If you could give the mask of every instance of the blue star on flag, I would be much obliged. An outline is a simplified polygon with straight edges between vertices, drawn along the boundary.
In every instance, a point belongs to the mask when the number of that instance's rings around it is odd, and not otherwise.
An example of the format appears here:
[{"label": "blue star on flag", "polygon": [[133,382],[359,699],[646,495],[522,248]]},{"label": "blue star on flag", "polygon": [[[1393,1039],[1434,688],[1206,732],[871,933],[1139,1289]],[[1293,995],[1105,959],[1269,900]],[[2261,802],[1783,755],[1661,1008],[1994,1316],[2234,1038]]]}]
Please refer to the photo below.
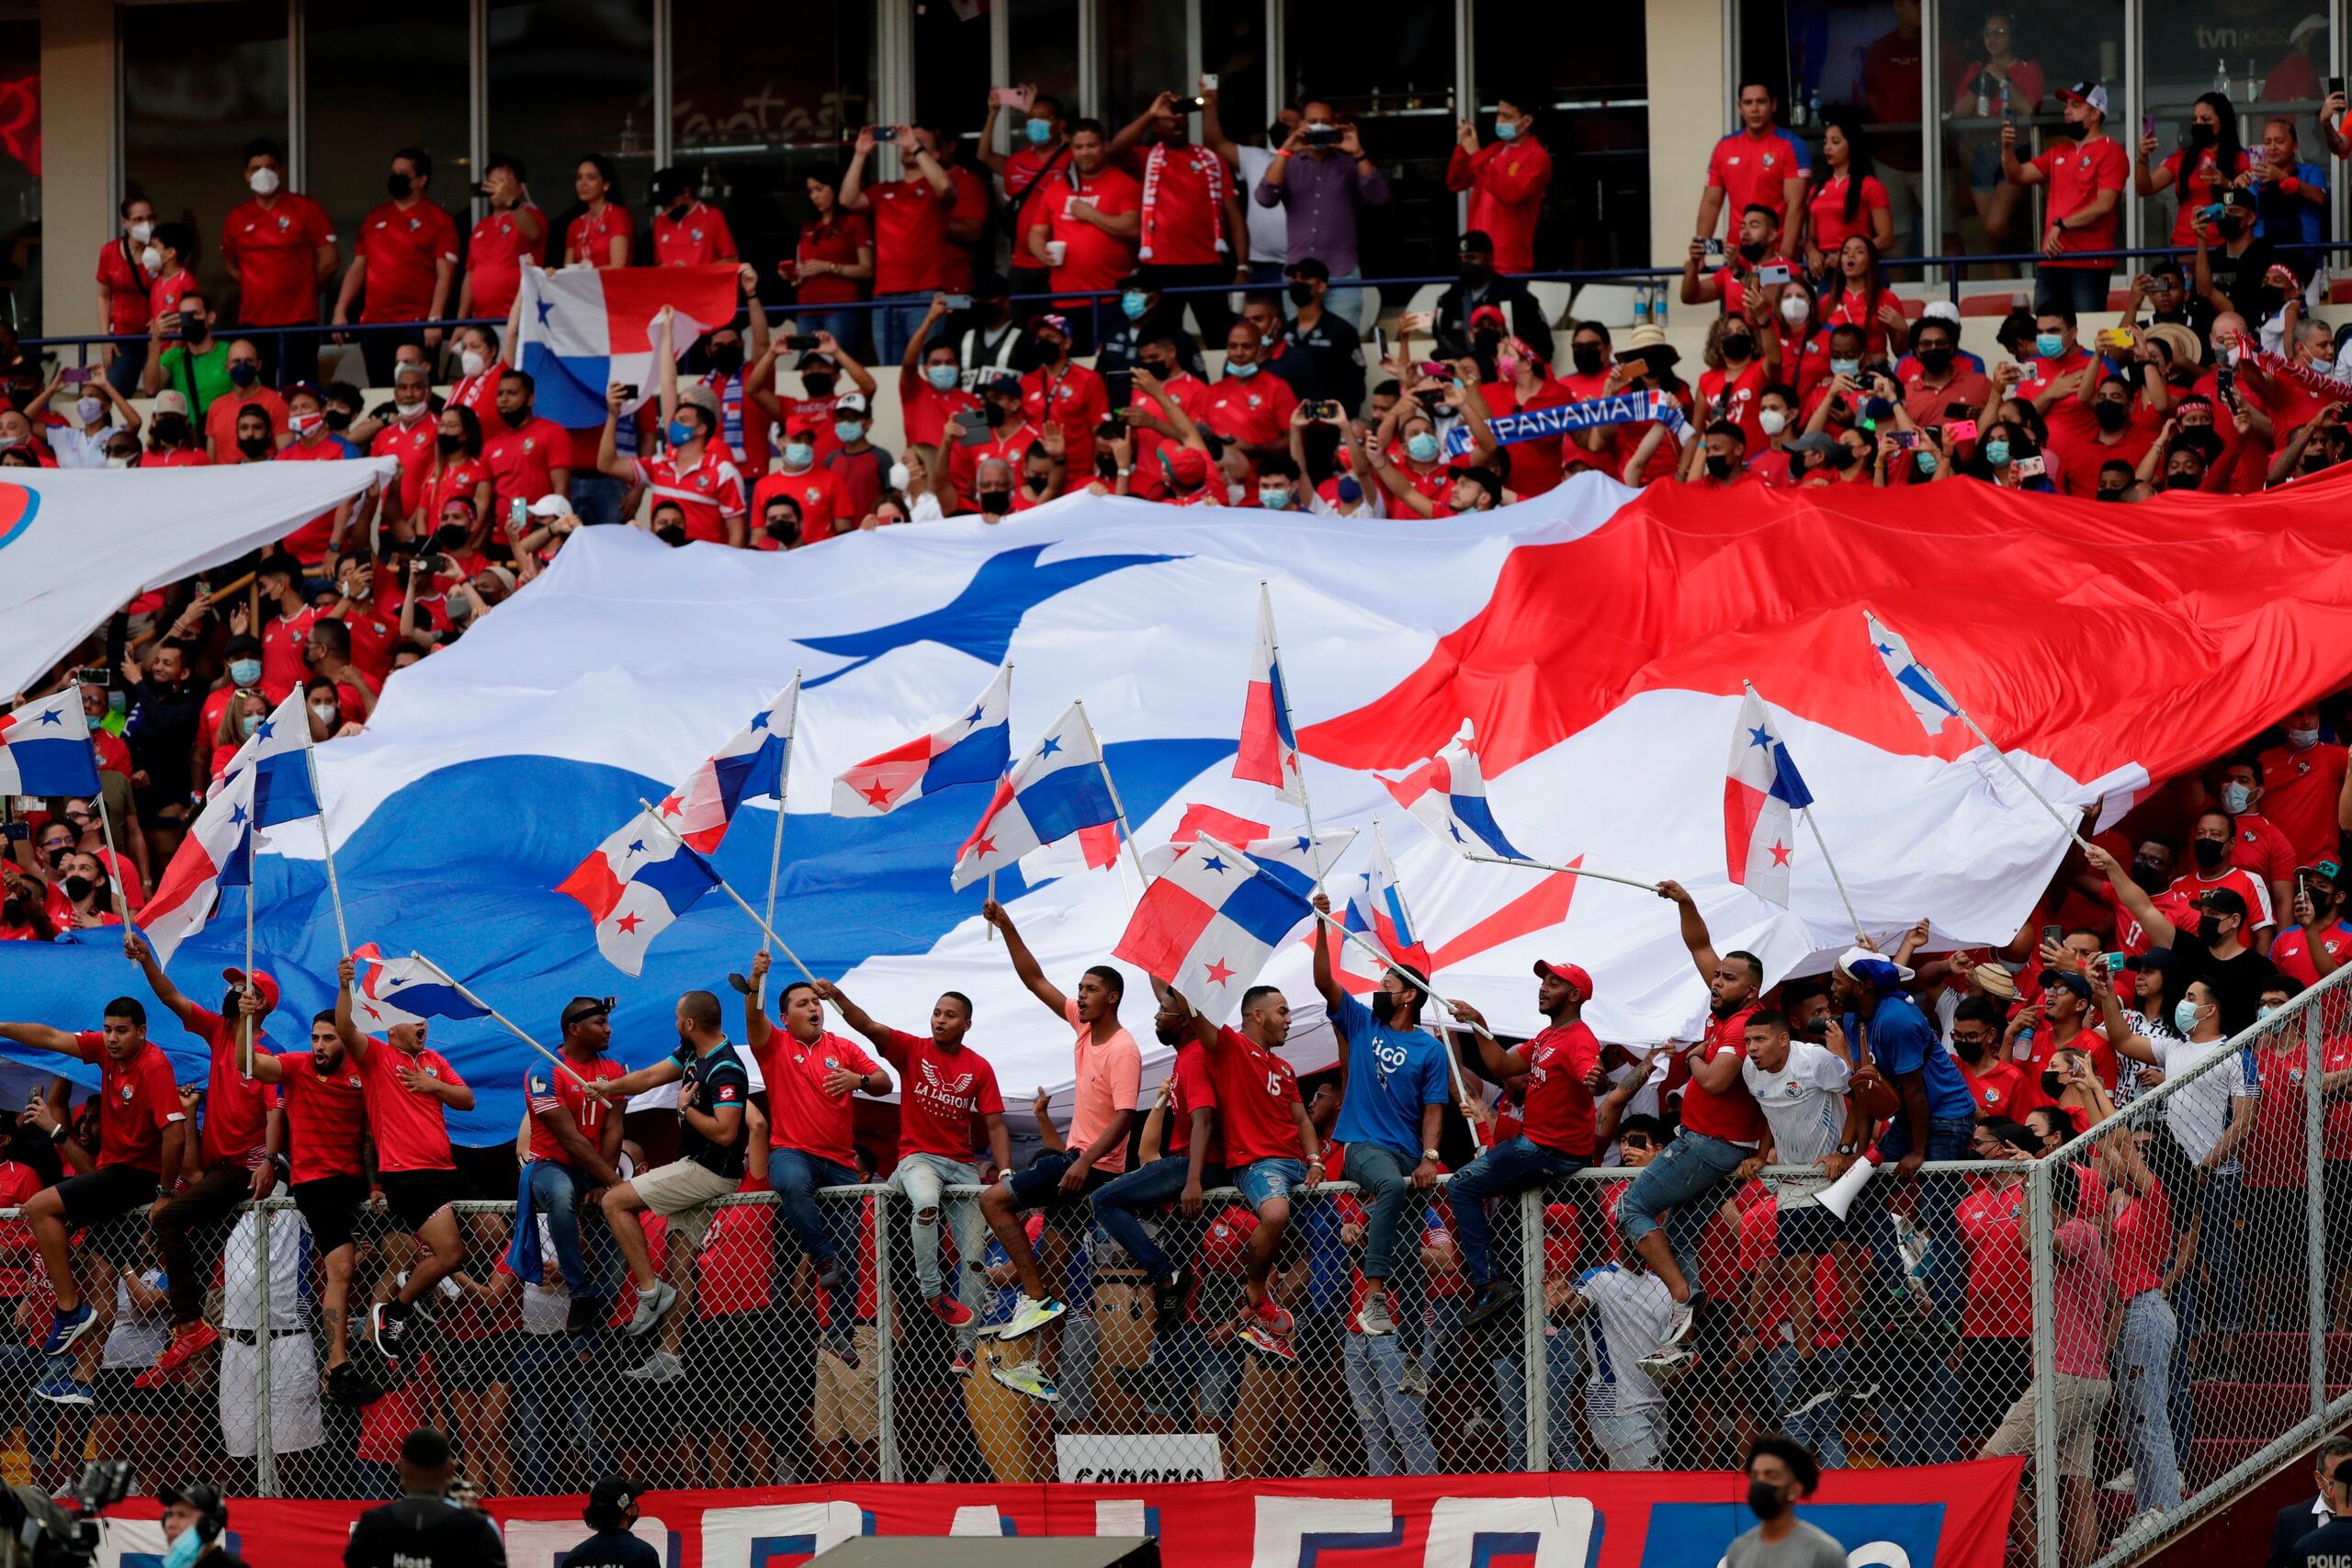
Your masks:
[{"label": "blue star on flag", "polygon": [[1036,756],[1041,760],[1057,753],[1062,749],[1058,738],[1048,736],[1041,744]]},{"label": "blue star on flag", "polygon": [[1772,742],[1768,730],[1760,727],[1752,728],[1748,732],[1751,738],[1750,744],[1754,747],[1769,747]]},{"label": "blue star on flag", "polygon": [[40,717],[40,722],[44,725],[62,725],[62,709],[51,708],[43,711]]},{"label": "blue star on flag", "polygon": [[1222,874],[1229,868],[1217,855],[1212,854],[1204,859],[1203,863],[1204,868]]},{"label": "blue star on flag", "polygon": [[762,731],[767,729],[772,714],[768,712],[763,712],[755,716],[751,724],[751,728],[754,731]]}]

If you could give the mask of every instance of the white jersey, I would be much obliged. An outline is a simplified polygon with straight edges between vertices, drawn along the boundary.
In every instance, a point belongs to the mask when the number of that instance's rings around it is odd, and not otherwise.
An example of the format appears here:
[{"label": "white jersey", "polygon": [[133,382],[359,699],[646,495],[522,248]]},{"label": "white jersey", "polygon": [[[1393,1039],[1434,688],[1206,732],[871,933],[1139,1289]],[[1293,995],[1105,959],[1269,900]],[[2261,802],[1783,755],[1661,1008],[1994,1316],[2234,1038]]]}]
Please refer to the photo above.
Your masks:
[{"label": "white jersey", "polygon": [[[1766,1072],[1749,1056],[1743,1059],[1740,1076],[1771,1129],[1777,1164],[1803,1167],[1817,1165],[1837,1147],[1847,1114],[1846,1092],[1852,1071],[1848,1062],[1824,1046],[1792,1037],[1786,1061],[1778,1072]],[[1824,1182],[1780,1184],[1774,1196],[1782,1210],[1809,1205]]]},{"label": "white jersey", "polygon": [[1637,1366],[1638,1359],[1656,1350],[1669,1330],[1674,1304],[1667,1286],[1653,1274],[1633,1272],[1610,1263],[1589,1270],[1579,1278],[1576,1289],[1588,1304],[1578,1322],[1588,1364],[1587,1407],[1589,1413],[1605,1417],[1663,1404],[1663,1395],[1653,1379]]},{"label": "white jersey", "polygon": [[[300,1213],[280,1211],[269,1214],[269,1332],[280,1336],[306,1329],[309,1324],[305,1309],[306,1286],[311,1274],[312,1251],[311,1232]],[[260,1329],[262,1292],[259,1288],[259,1238],[256,1214],[249,1212],[238,1220],[224,1247],[222,1257],[223,1304],[220,1327],[253,1334]]]}]

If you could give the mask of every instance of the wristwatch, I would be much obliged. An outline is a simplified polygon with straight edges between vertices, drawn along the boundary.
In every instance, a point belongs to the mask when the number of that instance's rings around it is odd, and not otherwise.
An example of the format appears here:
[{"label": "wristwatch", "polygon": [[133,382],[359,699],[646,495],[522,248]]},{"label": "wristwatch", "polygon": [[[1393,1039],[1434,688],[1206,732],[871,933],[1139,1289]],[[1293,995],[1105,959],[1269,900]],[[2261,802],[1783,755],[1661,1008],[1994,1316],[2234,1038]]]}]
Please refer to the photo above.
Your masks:
[{"label": "wristwatch", "polygon": [[1439,1163],[1441,1159],[1440,1151],[1434,1148],[1424,1148],[1422,1156],[1425,1161],[1432,1164]]},{"label": "wristwatch", "polygon": [[1841,1143],[1837,1147],[1835,1151],[1838,1155],[1849,1156],[1859,1153],[1858,1145],[1849,1143]]}]

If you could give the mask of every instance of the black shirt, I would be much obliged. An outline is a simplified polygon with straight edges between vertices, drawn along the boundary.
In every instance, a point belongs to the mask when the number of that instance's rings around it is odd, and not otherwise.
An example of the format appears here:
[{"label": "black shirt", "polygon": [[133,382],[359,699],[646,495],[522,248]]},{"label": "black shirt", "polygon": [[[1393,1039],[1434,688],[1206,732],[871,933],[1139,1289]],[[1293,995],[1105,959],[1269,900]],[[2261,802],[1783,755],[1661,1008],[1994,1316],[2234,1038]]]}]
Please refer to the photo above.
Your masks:
[{"label": "black shirt", "polygon": [[[1277,366],[1299,359],[1311,368],[1306,376],[1293,378],[1293,386],[1302,399],[1316,398],[1338,400],[1344,415],[1351,419],[1362,413],[1365,392],[1365,367],[1361,337],[1354,324],[1337,316],[1328,307],[1312,329],[1302,331],[1295,323],[1286,337],[1287,347]],[[1312,390],[1299,383],[1303,380],[1312,385]]]},{"label": "black shirt", "polygon": [[2249,948],[2230,960],[2216,959],[2206,946],[2186,932],[2174,951],[2175,960],[2182,974],[2181,988],[2193,980],[2202,979],[2213,992],[2220,1007],[2220,1022],[2224,1035],[2233,1035],[2254,1023],[2263,987],[2278,983],[2278,972],[2267,958]]},{"label": "black shirt", "polygon": [[505,1568],[506,1559],[500,1532],[487,1515],[454,1505],[439,1496],[411,1496],[363,1512],[354,1527],[344,1552],[345,1568]]},{"label": "black shirt", "polygon": [[723,1043],[707,1055],[698,1055],[691,1043],[683,1042],[672,1059],[682,1067],[679,1157],[698,1163],[719,1176],[741,1179],[746,1172],[748,1141],[739,1121],[736,1140],[727,1146],[715,1144],[696,1129],[684,1113],[689,1088],[695,1090],[692,1106],[708,1117],[729,1106],[741,1109],[750,1102],[749,1077],[732,1043]]},{"label": "black shirt", "polygon": [[2268,240],[2256,238],[2233,258],[2224,247],[2209,248],[2208,258],[2213,291],[2226,298],[2249,324],[2257,323],[2277,311],[2284,300],[2279,289],[2264,282],[2267,272],[2282,259]]},{"label": "black shirt", "polygon": [[624,1530],[599,1530],[573,1548],[560,1561],[559,1568],[664,1568],[662,1556],[650,1543]]},{"label": "black shirt", "polygon": [[2339,1518],[2301,1538],[2289,1551],[2285,1559],[2288,1568],[2340,1568],[2352,1563],[2352,1519]]}]

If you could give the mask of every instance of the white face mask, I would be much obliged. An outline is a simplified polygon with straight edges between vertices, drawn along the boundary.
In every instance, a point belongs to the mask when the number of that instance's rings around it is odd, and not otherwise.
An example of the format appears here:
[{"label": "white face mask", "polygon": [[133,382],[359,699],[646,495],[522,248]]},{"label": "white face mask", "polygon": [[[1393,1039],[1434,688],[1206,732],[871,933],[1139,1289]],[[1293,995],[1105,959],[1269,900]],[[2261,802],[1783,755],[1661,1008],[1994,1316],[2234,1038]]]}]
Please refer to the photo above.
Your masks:
[{"label": "white face mask", "polygon": [[1241,504],[1246,495],[1245,487],[1238,482],[1228,482],[1225,488],[1228,504],[1238,506]]},{"label": "white face mask", "polygon": [[281,187],[282,182],[278,174],[273,169],[266,166],[254,171],[250,175],[248,181],[249,187],[258,196],[266,197],[273,195]]},{"label": "white face mask", "polygon": [[1797,295],[1785,295],[1780,303],[1780,312],[1784,321],[1793,325],[1804,323],[1809,312],[1809,301]]},{"label": "white face mask", "polygon": [[894,463],[888,473],[889,488],[895,491],[904,491],[908,489],[911,481],[910,470],[905,463]]},{"label": "white face mask", "polygon": [[141,254],[140,262],[142,269],[150,273],[160,273],[164,259],[159,248],[152,244],[147,244]]},{"label": "white face mask", "polygon": [[78,400],[75,405],[76,417],[80,423],[87,425],[96,423],[106,411],[106,404],[99,399],[93,397],[85,397]]},{"label": "white face mask", "polygon": [[152,221],[141,220],[131,223],[128,233],[133,243],[144,246],[152,236],[154,226]]},{"label": "white face mask", "polygon": [[332,724],[335,722],[340,710],[336,705],[313,703],[310,705],[311,710],[322,723]]},{"label": "white face mask", "polygon": [[2317,744],[2320,732],[2316,729],[2296,729],[2290,728],[2286,731],[2286,738],[2290,746],[2296,750],[2307,750]]},{"label": "white face mask", "polygon": [[487,364],[485,356],[477,350],[468,349],[461,353],[460,363],[464,374],[469,377],[480,375]]},{"label": "white face mask", "polygon": [[1788,416],[1781,411],[1769,408],[1758,411],[1758,426],[1767,436],[1776,436],[1786,427]]},{"label": "white face mask", "polygon": [[109,468],[126,468],[131,466],[133,459],[127,456],[108,456],[105,460],[105,466]]}]

